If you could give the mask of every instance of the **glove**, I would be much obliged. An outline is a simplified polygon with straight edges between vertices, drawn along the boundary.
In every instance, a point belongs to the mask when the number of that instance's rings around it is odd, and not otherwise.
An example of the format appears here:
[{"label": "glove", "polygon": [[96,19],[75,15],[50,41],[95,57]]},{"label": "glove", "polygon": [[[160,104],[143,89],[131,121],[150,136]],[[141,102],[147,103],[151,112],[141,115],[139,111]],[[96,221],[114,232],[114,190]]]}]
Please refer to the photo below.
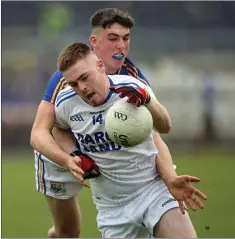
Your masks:
[{"label": "glove", "polygon": [[123,98],[127,96],[128,98],[127,102],[130,103],[134,103],[138,108],[140,105],[147,104],[150,100],[150,96],[148,92],[143,88],[130,86],[110,86],[110,90],[118,94],[120,98]]},{"label": "glove", "polygon": [[78,150],[74,150],[68,155],[73,156],[79,156],[81,160],[81,169],[85,172],[83,176],[84,180],[89,179],[97,177],[101,174],[99,168],[95,163],[88,155],[84,154]]}]

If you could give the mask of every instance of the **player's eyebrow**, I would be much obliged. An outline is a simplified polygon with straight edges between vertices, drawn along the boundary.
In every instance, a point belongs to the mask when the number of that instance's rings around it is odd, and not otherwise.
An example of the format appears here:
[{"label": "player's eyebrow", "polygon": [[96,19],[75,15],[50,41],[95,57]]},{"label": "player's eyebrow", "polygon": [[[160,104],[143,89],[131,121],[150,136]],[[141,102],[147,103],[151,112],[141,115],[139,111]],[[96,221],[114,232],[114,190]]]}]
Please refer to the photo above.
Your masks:
[{"label": "player's eyebrow", "polygon": [[[108,36],[113,36],[120,37],[120,35],[115,33],[109,33]],[[128,33],[123,36],[123,37],[127,37],[130,36],[130,33]]]},{"label": "player's eyebrow", "polygon": [[78,77],[75,81],[69,81],[68,84],[78,83],[76,82],[78,81],[84,77],[87,73],[86,72],[84,73]]},{"label": "player's eyebrow", "polygon": [[87,72],[86,72],[82,74],[76,79],[78,80],[82,79],[85,75],[86,77]]}]

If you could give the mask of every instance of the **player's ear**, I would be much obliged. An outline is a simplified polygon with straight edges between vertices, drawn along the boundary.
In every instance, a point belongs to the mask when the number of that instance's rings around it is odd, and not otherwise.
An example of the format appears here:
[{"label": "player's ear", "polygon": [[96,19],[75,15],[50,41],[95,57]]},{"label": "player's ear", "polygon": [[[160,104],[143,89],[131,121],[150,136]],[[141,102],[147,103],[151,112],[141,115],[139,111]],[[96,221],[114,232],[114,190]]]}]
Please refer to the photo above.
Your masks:
[{"label": "player's ear", "polygon": [[89,39],[90,45],[93,47],[91,48],[95,48],[97,45],[97,40],[95,35],[91,35]]},{"label": "player's ear", "polygon": [[97,67],[101,73],[104,73],[105,71],[105,67],[104,62],[100,59],[98,59],[97,63]]}]

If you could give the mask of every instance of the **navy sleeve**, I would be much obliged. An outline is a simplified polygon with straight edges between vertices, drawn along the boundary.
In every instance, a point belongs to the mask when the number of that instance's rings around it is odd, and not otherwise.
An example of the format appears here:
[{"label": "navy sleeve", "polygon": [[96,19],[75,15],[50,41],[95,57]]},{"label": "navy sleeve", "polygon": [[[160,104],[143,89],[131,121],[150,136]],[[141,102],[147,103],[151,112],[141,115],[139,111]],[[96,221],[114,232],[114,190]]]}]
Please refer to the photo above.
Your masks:
[{"label": "navy sleeve", "polygon": [[[124,63],[123,65],[126,69],[128,71],[128,75],[130,75],[136,78],[145,84],[149,85],[150,86],[149,82],[148,81],[139,68],[128,58],[126,58]],[[122,74],[121,72],[118,74]]]},{"label": "navy sleeve", "polygon": [[51,77],[48,83],[47,88],[43,97],[43,101],[44,100],[53,104],[55,103],[55,100],[58,93],[67,86],[67,83],[62,74],[60,71],[56,71]]}]

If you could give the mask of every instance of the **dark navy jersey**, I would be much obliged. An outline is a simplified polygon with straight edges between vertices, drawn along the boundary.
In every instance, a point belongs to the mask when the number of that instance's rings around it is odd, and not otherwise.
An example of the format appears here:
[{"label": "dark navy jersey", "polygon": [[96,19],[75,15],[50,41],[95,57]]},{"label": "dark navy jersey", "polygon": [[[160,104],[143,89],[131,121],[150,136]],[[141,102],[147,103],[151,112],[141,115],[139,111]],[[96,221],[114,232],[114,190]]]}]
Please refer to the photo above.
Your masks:
[{"label": "dark navy jersey", "polygon": [[[57,70],[51,77],[47,86],[47,88],[45,93],[43,97],[43,100],[47,101],[53,104],[55,103],[55,100],[58,93],[68,85],[68,84],[60,71]],[[126,58],[123,64],[119,70],[116,74],[123,75],[127,75],[132,76],[136,78],[145,84],[149,85],[149,83],[140,70],[141,69],[138,69],[130,59]]]}]

